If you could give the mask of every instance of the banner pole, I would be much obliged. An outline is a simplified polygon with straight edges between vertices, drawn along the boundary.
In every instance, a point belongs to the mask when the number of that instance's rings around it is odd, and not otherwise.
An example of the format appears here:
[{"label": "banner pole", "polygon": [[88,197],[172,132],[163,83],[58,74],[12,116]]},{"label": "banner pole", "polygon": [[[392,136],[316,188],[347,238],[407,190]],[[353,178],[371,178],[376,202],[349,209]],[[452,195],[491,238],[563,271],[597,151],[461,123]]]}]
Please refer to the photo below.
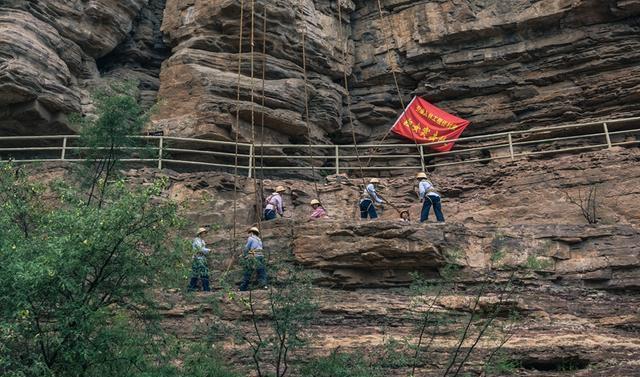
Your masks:
[{"label": "banner pole", "polygon": [[425,173],[426,168],[425,170],[424,153],[423,145],[421,144],[419,148],[420,154],[420,160],[423,173],[424,171]]}]

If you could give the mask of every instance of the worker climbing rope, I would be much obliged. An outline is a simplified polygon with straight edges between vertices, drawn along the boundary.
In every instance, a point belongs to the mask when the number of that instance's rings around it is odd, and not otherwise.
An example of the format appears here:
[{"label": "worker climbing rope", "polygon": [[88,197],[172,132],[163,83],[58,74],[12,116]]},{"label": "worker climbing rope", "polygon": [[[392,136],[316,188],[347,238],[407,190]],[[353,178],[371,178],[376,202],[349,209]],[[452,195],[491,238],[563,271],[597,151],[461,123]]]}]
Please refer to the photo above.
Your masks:
[{"label": "worker climbing rope", "polygon": [[283,218],[284,214],[284,208],[283,199],[281,194],[287,190],[282,186],[277,186],[274,192],[270,196],[265,199],[264,218],[265,221],[276,219],[277,215]]},{"label": "worker climbing rope", "polygon": [[416,179],[418,180],[418,189],[419,197],[423,204],[420,214],[420,223],[424,222],[428,220],[429,213],[432,206],[437,220],[439,222],[444,222],[445,220],[441,208],[441,197],[433,185],[428,179],[426,173],[421,172],[416,175]]},{"label": "worker climbing rope", "polygon": [[310,203],[311,207],[313,208],[313,212],[311,214],[309,218],[310,221],[316,220],[327,217],[327,213],[321,203],[318,199],[313,199]]},{"label": "worker climbing rope", "polygon": [[376,210],[376,204],[382,204],[383,200],[379,197],[376,191],[375,185],[380,183],[379,179],[373,177],[365,188],[359,203],[361,219],[375,219],[379,217]]},{"label": "worker climbing rope", "polygon": [[248,230],[248,238],[243,250],[244,272],[242,282],[240,286],[240,291],[247,291],[249,287],[254,271],[257,272],[259,285],[266,289],[267,287],[268,279],[263,251],[263,244],[260,235],[259,228],[253,227]]},{"label": "worker climbing rope", "polygon": [[206,243],[203,238],[208,234],[208,229],[203,227],[199,228],[195,237],[192,242],[192,248],[196,254],[193,255],[191,277],[188,290],[195,291],[198,287],[198,282],[201,282],[203,292],[204,291],[210,291],[209,282],[209,275],[207,259],[210,249],[206,247]]}]

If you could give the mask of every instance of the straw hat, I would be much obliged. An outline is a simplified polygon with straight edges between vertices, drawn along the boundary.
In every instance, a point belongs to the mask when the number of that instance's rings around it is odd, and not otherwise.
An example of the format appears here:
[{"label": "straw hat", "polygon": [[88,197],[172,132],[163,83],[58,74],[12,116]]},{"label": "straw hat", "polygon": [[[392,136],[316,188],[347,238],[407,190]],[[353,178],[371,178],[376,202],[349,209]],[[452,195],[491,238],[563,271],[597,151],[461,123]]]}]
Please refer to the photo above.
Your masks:
[{"label": "straw hat", "polygon": [[200,234],[208,232],[208,229],[203,227],[200,227],[197,232],[196,235],[200,235]]},{"label": "straw hat", "polygon": [[256,227],[252,227],[247,231],[250,232],[254,233],[258,235],[260,234],[260,233],[259,229]]},{"label": "straw hat", "polygon": [[368,182],[371,183],[380,183],[379,179],[377,178],[373,178]]},{"label": "straw hat", "polygon": [[320,201],[316,199],[312,199],[314,200],[311,200],[310,205],[320,205]]},{"label": "straw hat", "polygon": [[280,192],[284,192],[286,191],[285,187],[280,185],[276,187],[275,192],[280,193]]},{"label": "straw hat", "polygon": [[417,180],[418,179],[426,179],[427,177],[426,173],[422,172],[418,173],[416,175]]}]

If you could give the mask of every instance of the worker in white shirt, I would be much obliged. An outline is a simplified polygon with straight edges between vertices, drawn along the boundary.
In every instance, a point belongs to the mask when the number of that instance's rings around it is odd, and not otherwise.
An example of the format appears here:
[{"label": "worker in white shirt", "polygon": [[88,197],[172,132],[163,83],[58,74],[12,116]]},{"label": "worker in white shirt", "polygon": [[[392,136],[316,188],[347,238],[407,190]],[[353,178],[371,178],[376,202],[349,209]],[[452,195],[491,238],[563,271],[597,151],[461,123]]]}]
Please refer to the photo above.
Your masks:
[{"label": "worker in white shirt", "polygon": [[376,194],[375,184],[378,184],[380,181],[376,178],[372,178],[369,183],[365,188],[361,199],[359,204],[361,219],[368,219],[366,218],[375,219],[378,217],[376,209],[375,204],[380,204],[384,201]]},{"label": "worker in white shirt", "polygon": [[416,179],[419,181],[418,185],[419,197],[423,204],[420,216],[420,222],[424,222],[428,220],[429,213],[432,205],[437,221],[440,222],[444,222],[445,220],[441,208],[441,199],[440,195],[436,190],[432,183],[427,178],[427,173],[421,172],[416,175]]},{"label": "worker in white shirt", "polygon": [[266,205],[264,211],[264,220],[273,220],[278,216],[283,217],[284,212],[283,199],[281,194],[287,190],[282,186],[277,186],[273,194],[266,198],[265,203]]}]

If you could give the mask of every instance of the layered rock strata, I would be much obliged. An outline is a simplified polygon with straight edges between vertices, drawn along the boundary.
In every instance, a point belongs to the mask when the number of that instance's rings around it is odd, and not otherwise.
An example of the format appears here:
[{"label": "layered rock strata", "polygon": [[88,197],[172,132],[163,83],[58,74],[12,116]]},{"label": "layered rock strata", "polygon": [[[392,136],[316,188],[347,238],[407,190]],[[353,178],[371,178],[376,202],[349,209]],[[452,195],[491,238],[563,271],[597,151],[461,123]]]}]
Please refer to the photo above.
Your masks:
[{"label": "layered rock strata", "polygon": [[[4,134],[50,133],[66,130],[66,113],[91,110],[87,93],[99,83],[100,76],[139,79],[145,106],[155,102],[159,90],[161,105],[151,128],[171,135],[228,140],[257,141],[289,143],[317,142],[351,143],[352,130],[360,141],[374,141],[385,133],[401,109],[391,70],[396,72],[402,98],[406,104],[413,95],[420,95],[473,122],[466,135],[588,120],[640,115],[638,104],[638,18],[640,7],[638,1],[620,0],[539,1],[517,0],[506,6],[500,1],[382,1],[382,19],[376,1],[310,1],[244,2],[242,23],[240,3],[228,0],[202,1],[153,0],[93,1],[77,7],[63,1],[37,1],[5,0],[0,11],[0,25],[4,37],[0,42],[0,128]],[[347,111],[343,76],[346,72],[352,96],[351,115]],[[239,41],[241,22],[243,38],[241,49]],[[340,25],[338,3],[344,16]],[[309,118],[304,106],[308,96]],[[266,40],[266,55],[261,54]],[[301,59],[304,44],[306,59]]]},{"label": "layered rock strata", "polygon": [[84,82],[97,79],[99,75],[95,60],[111,52],[125,37],[131,29],[133,20],[146,2],[142,0],[113,1],[105,0],[74,4],[64,0],[42,1],[5,0],[0,5],[0,31],[3,36],[0,40],[0,134],[49,134],[69,131],[66,114],[82,111],[82,105],[87,103],[88,94]]},{"label": "layered rock strata", "polygon": [[[165,12],[163,30],[172,48],[172,56],[163,64],[160,95],[167,102],[158,115],[162,128],[170,134],[234,140],[237,132],[242,142],[256,140],[263,135],[262,126],[267,130],[262,140],[284,144],[307,141],[307,135],[314,142],[329,142],[328,136],[341,128],[343,92],[337,81],[345,68],[342,58],[343,49],[339,42],[340,26],[328,1],[289,1],[245,3],[242,10],[238,2],[228,0],[184,2],[169,0]],[[307,119],[305,101],[308,97],[309,119]],[[239,40],[241,32],[243,37],[241,47]],[[303,62],[303,42],[305,49]],[[266,56],[261,53],[266,48]]]},{"label": "layered rock strata", "polygon": [[[354,112],[364,132],[372,126],[378,126],[377,134],[384,132],[400,104],[390,71],[396,69],[404,102],[414,95],[420,95],[474,123],[464,134],[469,135],[594,119],[637,116],[640,110],[637,105],[638,91],[638,41],[640,5],[637,1],[601,0],[560,1],[554,0],[536,1],[518,0],[507,3],[498,1],[383,1],[382,20],[376,1],[359,1],[352,16],[355,51],[354,82]],[[391,51],[391,63],[385,58],[386,50]]]},{"label": "layered rock strata", "polygon": [[[314,284],[311,294],[320,306],[312,325],[306,329],[311,341],[306,351],[293,354],[296,364],[339,348],[341,352],[362,352],[376,358],[375,350],[389,350],[390,345],[403,356],[402,341],[416,342],[416,315],[426,308],[414,305],[417,299],[430,303],[435,297],[435,291],[416,296],[407,288],[414,278],[409,274],[417,272],[434,285],[450,280],[450,286],[436,302],[434,313],[449,320],[437,329],[435,338],[418,364],[418,376],[441,376],[480,291],[473,334],[477,334],[477,325],[498,308],[500,313],[491,328],[491,335],[481,340],[463,371],[480,376],[486,356],[496,348],[496,336],[510,336],[500,357],[516,366],[509,373],[518,376],[635,376],[640,349],[637,333],[640,322],[640,248],[638,193],[640,170],[638,149],[618,149],[547,159],[534,159],[437,170],[431,177],[444,197],[443,208],[448,224],[418,224],[414,219],[419,209],[411,178],[382,179],[380,192],[398,208],[411,210],[413,223],[401,223],[395,210],[387,208],[378,222],[357,222],[356,207],[361,180],[335,176],[318,183],[318,191],[332,219],[308,223],[309,200],[316,195],[314,182],[289,180],[263,182],[266,189],[285,184],[286,217],[262,224],[264,244],[270,259],[297,265],[310,274]],[[213,286],[220,290],[218,280],[231,264],[231,284],[239,282],[241,271],[231,253],[235,196],[237,245],[242,243],[244,230],[255,220],[254,182],[214,173],[179,173],[150,169],[125,171],[130,183],[144,185],[159,176],[168,177],[171,184],[163,196],[177,199],[194,225],[210,224],[215,227],[206,240],[214,248],[210,261]],[[253,325],[246,294],[236,292],[232,286],[233,295],[221,290],[211,294],[184,295],[180,292],[158,292],[164,326],[184,339],[214,338],[228,361],[252,376],[249,348],[221,328],[252,334]],[[588,225],[577,206],[569,202],[597,182],[598,224]],[[268,291],[255,291],[252,296],[259,329],[269,332]],[[385,364],[384,373],[388,376],[407,376],[410,371],[404,358]],[[513,273],[513,292],[505,298],[503,289]],[[188,268],[189,255],[185,255],[185,275]],[[49,174],[58,174],[52,165]],[[451,278],[449,270],[459,271]]]},{"label": "layered rock strata", "polygon": [[[319,307],[312,325],[304,331],[311,338],[307,349],[292,356],[298,364],[309,358],[328,354],[339,346],[340,352],[372,352],[376,347],[399,358],[384,367],[384,376],[406,376],[410,371],[409,350],[401,347],[404,342],[416,343],[419,332],[416,312],[424,312],[428,304],[416,307],[416,301],[429,303],[435,299],[434,315],[449,318],[437,331],[435,338],[418,363],[417,375],[426,376],[442,375],[469,313],[475,312],[476,322],[484,320],[496,309],[502,312],[494,321],[491,334],[481,340],[463,371],[478,375],[486,358],[500,342],[495,337],[509,336],[502,351],[516,367],[509,374],[519,376],[554,376],[558,374],[579,376],[632,376],[636,369],[640,346],[636,333],[640,320],[638,309],[640,282],[639,231],[629,226],[530,225],[496,227],[452,225],[412,225],[390,220],[366,223],[328,221],[306,225],[286,220],[277,220],[262,229],[271,260],[283,259],[304,266],[312,275],[317,285],[310,294],[317,302]],[[253,333],[252,314],[245,302],[250,297],[245,293],[230,295],[220,292],[187,298],[175,293],[162,293],[164,324],[182,337],[195,339],[223,328],[232,328],[249,336]],[[452,288],[436,299],[435,291],[417,297],[404,288],[413,280],[408,273],[419,273],[435,285],[441,282],[451,262],[460,268]],[[218,334],[221,348],[235,365],[251,365],[250,355],[244,343],[233,342],[225,332]],[[256,291],[252,297],[257,324],[264,334],[269,332],[270,311],[266,291]],[[504,289],[512,273],[516,277],[507,296]],[[222,274],[227,261],[214,262],[220,268],[214,275]],[[217,259],[226,255],[225,245],[220,245]],[[474,329],[474,335],[463,347],[467,350],[478,330]],[[473,307],[478,293],[480,298],[475,311]]]}]

